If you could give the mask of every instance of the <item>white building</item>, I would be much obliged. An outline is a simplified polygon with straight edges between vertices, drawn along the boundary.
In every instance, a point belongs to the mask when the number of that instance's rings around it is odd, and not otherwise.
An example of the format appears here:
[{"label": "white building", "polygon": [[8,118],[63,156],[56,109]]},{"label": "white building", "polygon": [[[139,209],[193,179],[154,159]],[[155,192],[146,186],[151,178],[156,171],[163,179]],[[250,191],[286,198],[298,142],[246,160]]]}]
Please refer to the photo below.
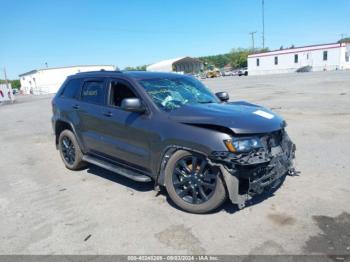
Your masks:
[{"label": "white building", "polygon": [[147,66],[146,70],[148,71],[163,72],[170,72],[189,73],[194,74],[199,73],[203,66],[202,62],[198,59],[193,58],[189,57],[182,57],[178,58],[161,61],[157,63]]},{"label": "white building", "polygon": [[23,74],[19,75],[20,80],[21,84],[21,91],[25,94],[45,94],[56,93],[62,84],[68,76],[81,72],[95,71],[104,70],[110,70],[115,71],[116,67],[112,65],[82,65],[80,66],[74,66],[51,68],[33,70]]},{"label": "white building", "polygon": [[341,70],[346,69],[350,69],[349,55],[350,53],[350,43],[334,43],[330,44],[316,45],[292,48],[273,51],[249,55],[248,58],[248,69],[249,75],[253,75],[274,74],[295,72],[297,70],[304,67],[309,67],[311,71]]}]

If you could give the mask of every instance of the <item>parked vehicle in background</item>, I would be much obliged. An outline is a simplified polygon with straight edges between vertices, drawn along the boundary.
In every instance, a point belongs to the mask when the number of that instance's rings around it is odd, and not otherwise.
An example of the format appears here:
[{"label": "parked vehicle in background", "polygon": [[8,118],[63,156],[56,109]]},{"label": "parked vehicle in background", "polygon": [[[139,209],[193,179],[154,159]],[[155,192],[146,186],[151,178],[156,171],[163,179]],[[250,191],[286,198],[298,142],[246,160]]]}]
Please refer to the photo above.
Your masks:
[{"label": "parked vehicle in background", "polygon": [[218,69],[214,69],[212,70],[208,70],[206,73],[206,78],[211,78],[220,77],[221,75],[220,70]]},{"label": "parked vehicle in background", "polygon": [[204,72],[200,74],[200,79],[206,79],[206,73]]},{"label": "parked vehicle in background", "polygon": [[206,213],[219,207],[227,197],[240,208],[244,207],[246,201],[263,192],[277,189],[287,175],[294,173],[293,164],[295,146],[287,135],[285,121],[275,113],[263,107],[245,102],[229,102],[229,95],[225,92],[213,93],[198,80],[191,76],[167,73],[101,71],[97,72],[81,73],[68,77],[52,101],[53,113],[52,122],[55,135],[55,144],[67,169],[76,170],[83,168],[88,163],[99,166],[139,182],[153,182],[156,189],[164,187],[175,204],[182,209],[194,213]]},{"label": "parked vehicle in background", "polygon": [[234,76],[238,76],[239,72],[239,70],[234,70],[232,71]]},{"label": "parked vehicle in background", "polygon": [[238,76],[244,76],[242,75],[247,76],[248,76],[248,68],[243,68],[239,70],[238,71]]},{"label": "parked vehicle in background", "polygon": [[222,76],[226,77],[227,76],[233,76],[234,74],[234,72],[232,71],[223,71],[221,72]]}]

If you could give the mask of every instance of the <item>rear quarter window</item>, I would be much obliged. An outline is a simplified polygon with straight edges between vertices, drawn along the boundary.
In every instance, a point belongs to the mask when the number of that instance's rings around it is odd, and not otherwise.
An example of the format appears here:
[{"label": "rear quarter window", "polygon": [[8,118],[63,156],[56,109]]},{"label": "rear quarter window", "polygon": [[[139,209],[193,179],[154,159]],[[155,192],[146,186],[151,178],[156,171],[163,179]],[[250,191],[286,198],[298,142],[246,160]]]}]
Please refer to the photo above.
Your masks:
[{"label": "rear quarter window", "polygon": [[81,79],[70,79],[72,80],[68,80],[68,81],[65,85],[61,94],[61,97],[66,98],[74,99],[78,98],[79,93],[81,84]]}]

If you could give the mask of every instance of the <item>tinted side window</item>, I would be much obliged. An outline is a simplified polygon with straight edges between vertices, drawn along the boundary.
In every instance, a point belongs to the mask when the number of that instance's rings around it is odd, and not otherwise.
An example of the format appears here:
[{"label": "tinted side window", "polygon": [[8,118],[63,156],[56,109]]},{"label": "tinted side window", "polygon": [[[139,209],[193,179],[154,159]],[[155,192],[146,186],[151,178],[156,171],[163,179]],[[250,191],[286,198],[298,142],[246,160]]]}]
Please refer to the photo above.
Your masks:
[{"label": "tinted side window", "polygon": [[72,79],[68,81],[64,87],[63,91],[61,95],[61,97],[68,98],[77,98],[79,93],[81,83],[81,79]]},{"label": "tinted side window", "polygon": [[87,81],[89,82],[85,82],[83,87],[82,90],[81,100],[85,102],[87,102],[97,104],[103,104],[104,100],[104,82],[102,81]]}]

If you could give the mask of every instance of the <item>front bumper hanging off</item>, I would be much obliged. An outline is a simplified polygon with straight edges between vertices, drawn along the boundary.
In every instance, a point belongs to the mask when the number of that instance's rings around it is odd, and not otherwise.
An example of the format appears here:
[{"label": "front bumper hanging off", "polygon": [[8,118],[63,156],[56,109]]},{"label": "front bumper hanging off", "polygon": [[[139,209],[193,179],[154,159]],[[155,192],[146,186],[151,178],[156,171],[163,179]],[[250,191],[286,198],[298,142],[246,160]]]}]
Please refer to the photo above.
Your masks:
[{"label": "front bumper hanging off", "polygon": [[254,152],[247,155],[238,156],[231,154],[225,156],[224,154],[216,154],[210,158],[211,162],[219,167],[225,181],[231,202],[238,205],[240,209],[245,207],[246,202],[251,199],[255,195],[275,189],[281,184],[287,175],[294,175],[295,171],[293,165],[293,160],[295,156],[295,146],[284,131],[280,131],[281,136],[277,147],[275,141],[272,141],[274,146],[272,148],[269,144],[273,138],[267,136],[262,138],[262,140],[266,139],[264,144],[264,148],[258,152]]}]

